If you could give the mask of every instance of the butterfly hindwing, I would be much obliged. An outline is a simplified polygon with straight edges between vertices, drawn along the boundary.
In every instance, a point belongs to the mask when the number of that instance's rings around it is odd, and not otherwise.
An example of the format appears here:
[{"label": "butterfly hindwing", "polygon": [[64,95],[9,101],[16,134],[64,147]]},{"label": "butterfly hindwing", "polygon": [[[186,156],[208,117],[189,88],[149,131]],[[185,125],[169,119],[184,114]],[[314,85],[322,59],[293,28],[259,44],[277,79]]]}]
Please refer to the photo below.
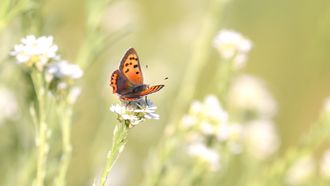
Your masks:
[{"label": "butterfly hindwing", "polygon": [[131,84],[125,76],[118,70],[117,70],[112,73],[110,85],[111,85],[113,89],[113,93],[124,94],[131,91],[132,90],[132,86]]},{"label": "butterfly hindwing", "polygon": [[143,84],[143,77],[141,69],[138,55],[134,48],[129,48],[131,49],[128,49],[121,61],[119,69],[126,78],[133,84],[138,85]]},{"label": "butterfly hindwing", "polygon": [[157,85],[149,87],[148,88],[144,90],[139,93],[139,96],[144,96],[149,94],[154,93],[158,91],[164,87],[164,85]]}]

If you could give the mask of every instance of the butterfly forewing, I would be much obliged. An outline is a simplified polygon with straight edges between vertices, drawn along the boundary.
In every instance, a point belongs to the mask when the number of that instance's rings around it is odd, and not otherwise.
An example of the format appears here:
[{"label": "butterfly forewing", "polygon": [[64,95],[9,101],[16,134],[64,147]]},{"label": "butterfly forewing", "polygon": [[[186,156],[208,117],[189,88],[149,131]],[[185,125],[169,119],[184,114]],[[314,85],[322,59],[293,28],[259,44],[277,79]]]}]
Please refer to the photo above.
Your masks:
[{"label": "butterfly forewing", "polygon": [[128,49],[121,61],[119,69],[126,78],[133,84],[138,85],[143,84],[143,76],[140,65],[139,60],[137,53],[134,48],[129,48],[131,49]]}]

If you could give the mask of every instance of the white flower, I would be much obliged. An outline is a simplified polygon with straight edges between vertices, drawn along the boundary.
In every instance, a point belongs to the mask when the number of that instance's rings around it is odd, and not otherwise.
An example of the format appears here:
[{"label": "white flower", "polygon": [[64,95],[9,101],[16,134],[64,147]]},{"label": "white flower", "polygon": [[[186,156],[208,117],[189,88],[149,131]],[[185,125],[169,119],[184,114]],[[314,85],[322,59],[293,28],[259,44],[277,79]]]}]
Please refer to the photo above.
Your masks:
[{"label": "white flower", "polygon": [[329,179],[330,179],[330,149],[328,149],[324,154],[321,161],[320,166],[320,173],[324,178]]},{"label": "white flower", "polygon": [[48,65],[47,72],[51,77],[54,77],[60,79],[78,79],[82,77],[83,73],[82,69],[76,64],[71,64],[66,61],[59,61],[61,62],[52,63]]},{"label": "white flower", "polygon": [[330,97],[327,97],[324,102],[323,105],[323,109],[326,114],[330,114]]},{"label": "white flower", "polygon": [[205,146],[204,144],[200,143],[196,143],[191,145],[188,147],[188,154],[193,157],[195,157],[208,164],[210,170],[214,171],[218,170],[219,166],[219,159],[220,159],[219,155],[216,151]]},{"label": "white flower", "polygon": [[59,57],[57,56],[58,46],[54,44],[53,43],[53,37],[51,36],[47,36],[49,37],[44,36],[37,38],[33,35],[29,35],[22,39],[20,44],[15,45],[14,49],[15,50],[11,51],[10,55],[15,56],[17,60],[17,63],[22,64],[26,64],[27,66],[31,66],[35,65],[39,70],[42,70],[45,65],[52,59],[56,59]]},{"label": "white flower", "polygon": [[193,127],[193,126],[197,124],[197,122],[198,122],[196,117],[191,115],[184,115],[181,121],[181,123],[180,127],[182,127],[184,129],[188,129]]},{"label": "white flower", "polygon": [[213,95],[209,95],[205,97],[204,102],[193,101],[191,105],[189,110],[189,114],[185,115],[182,119],[180,123],[180,127],[185,133],[185,139],[190,142],[201,142],[210,138],[221,141],[221,142],[227,139],[228,135],[227,125],[228,121],[228,115],[226,111],[224,111],[217,97]]},{"label": "white flower", "polygon": [[276,114],[277,108],[276,103],[273,98],[267,90],[264,85],[262,81],[252,76],[248,75],[242,75],[235,79],[232,85],[229,90],[229,94],[228,99],[229,108],[236,112],[240,116],[244,115],[250,117],[268,118],[272,117]]},{"label": "white flower", "polygon": [[202,107],[202,103],[198,101],[193,101],[190,107],[190,114],[195,115],[199,114],[201,113],[203,108]]},{"label": "white flower", "polygon": [[220,105],[219,101],[217,97],[213,95],[209,95],[205,98],[203,106],[203,115],[209,119],[219,123],[227,123],[228,118],[228,114],[223,109]]},{"label": "white flower", "polygon": [[258,120],[248,123],[244,131],[244,141],[248,151],[251,155],[258,159],[262,160],[266,159],[272,155],[278,150],[279,144],[279,139],[275,128],[273,124],[270,120]]},{"label": "white flower", "polygon": [[305,156],[296,161],[289,169],[286,176],[286,180],[287,184],[292,185],[302,185],[308,183],[308,182],[315,173],[316,170],[315,161],[310,157]]},{"label": "white flower", "polygon": [[221,142],[227,142],[229,150],[235,154],[239,154],[241,151],[241,146],[243,134],[243,129],[242,125],[241,125],[233,123],[231,124],[224,124],[219,127],[217,133],[217,139]]},{"label": "white flower", "polygon": [[227,123],[228,118],[228,114],[225,112],[221,106],[217,97],[213,95],[207,95],[203,102],[195,101],[193,101],[190,107],[189,114],[185,116],[184,117],[182,121],[182,128],[187,129],[190,127],[194,127],[199,129],[204,132],[202,133],[209,134],[214,134],[219,125]]},{"label": "white flower", "polygon": [[4,87],[0,87],[0,123],[6,122],[4,121],[14,119],[17,117],[18,111],[18,105],[16,100],[14,96],[11,91]]},{"label": "white flower", "polygon": [[159,115],[155,113],[157,107],[153,105],[153,104],[149,99],[146,103],[144,99],[140,99],[140,100],[130,102],[125,105],[121,105],[117,104],[110,107],[110,111],[118,114],[118,120],[121,121],[128,122],[130,128],[138,124],[147,119],[159,119]]},{"label": "white flower", "polygon": [[67,99],[68,103],[73,104],[75,103],[81,92],[81,89],[77,87],[73,87],[69,92],[68,97],[67,95]]},{"label": "white flower", "polygon": [[216,127],[217,127],[217,126],[210,123],[206,121],[202,121],[200,124],[200,126],[199,126],[202,133],[206,135],[213,135],[214,132]]},{"label": "white flower", "polygon": [[214,46],[225,60],[232,60],[235,62],[235,66],[239,68],[240,67],[244,66],[247,57],[246,57],[248,53],[251,49],[252,45],[251,41],[246,38],[239,33],[235,31],[231,30],[228,30],[224,29],[218,33],[214,40]]}]

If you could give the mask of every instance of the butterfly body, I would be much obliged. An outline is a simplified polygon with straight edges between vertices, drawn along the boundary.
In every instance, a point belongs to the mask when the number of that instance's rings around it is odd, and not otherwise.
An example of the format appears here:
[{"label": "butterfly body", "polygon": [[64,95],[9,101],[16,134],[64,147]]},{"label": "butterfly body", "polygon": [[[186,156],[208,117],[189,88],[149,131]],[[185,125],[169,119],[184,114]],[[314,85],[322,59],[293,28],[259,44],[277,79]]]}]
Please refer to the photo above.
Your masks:
[{"label": "butterfly body", "polygon": [[119,99],[126,101],[132,101],[140,99],[144,96],[158,91],[165,86],[163,85],[156,85],[151,87],[143,82],[143,76],[140,65],[138,56],[134,48],[130,48],[125,54],[121,61],[120,65],[118,70],[116,70],[112,73],[111,78],[110,84],[113,89],[113,93],[119,94]]}]

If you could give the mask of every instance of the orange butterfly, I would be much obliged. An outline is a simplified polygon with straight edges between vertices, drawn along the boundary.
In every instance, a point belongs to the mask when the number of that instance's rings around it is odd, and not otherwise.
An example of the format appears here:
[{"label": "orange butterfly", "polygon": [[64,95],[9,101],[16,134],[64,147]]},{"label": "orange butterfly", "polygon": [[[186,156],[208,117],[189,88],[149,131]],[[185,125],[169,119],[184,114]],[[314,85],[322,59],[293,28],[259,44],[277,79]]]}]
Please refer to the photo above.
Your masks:
[{"label": "orange butterfly", "polygon": [[116,93],[120,95],[120,99],[124,101],[134,101],[139,99],[147,95],[158,91],[164,87],[164,85],[157,85],[149,87],[149,85],[143,83],[143,77],[137,53],[134,48],[129,48],[125,54],[120,63],[119,70],[115,70],[112,74],[110,84],[113,89],[113,93]]}]

